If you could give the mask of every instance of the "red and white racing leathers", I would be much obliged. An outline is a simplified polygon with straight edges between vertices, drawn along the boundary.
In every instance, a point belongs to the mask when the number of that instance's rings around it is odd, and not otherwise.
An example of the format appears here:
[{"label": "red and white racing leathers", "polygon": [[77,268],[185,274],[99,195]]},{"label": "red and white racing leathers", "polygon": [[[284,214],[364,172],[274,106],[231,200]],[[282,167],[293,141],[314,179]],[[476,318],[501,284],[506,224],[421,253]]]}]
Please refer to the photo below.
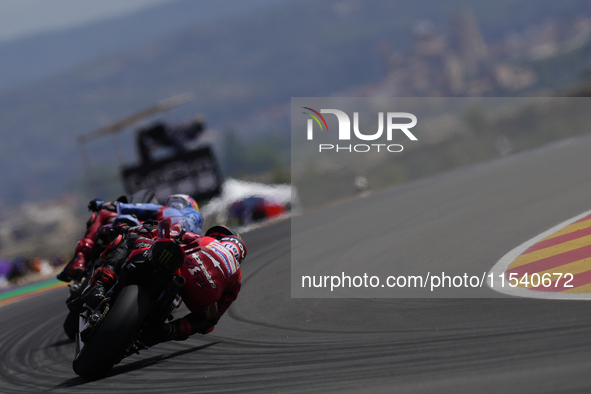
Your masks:
[{"label": "red and white racing leathers", "polygon": [[179,271],[186,281],[181,294],[188,308],[202,319],[217,321],[237,297],[241,286],[241,269],[233,254],[214,238],[205,236],[201,236],[193,233],[189,233],[184,236],[182,245],[186,255],[185,261]]},{"label": "red and white racing leathers", "polygon": [[[179,331],[174,339],[183,339],[195,333],[210,333],[220,318],[237,297],[241,286],[241,271],[240,266],[233,254],[214,238],[188,232],[183,237],[181,245],[186,255],[184,262],[177,273],[185,278],[185,284],[181,291],[181,296],[191,313],[178,321]],[[143,255],[155,241],[158,237],[156,229],[149,231],[144,225],[131,229],[123,240],[121,236],[110,244],[104,254],[106,258],[106,266],[113,269],[117,272],[122,262]]]}]

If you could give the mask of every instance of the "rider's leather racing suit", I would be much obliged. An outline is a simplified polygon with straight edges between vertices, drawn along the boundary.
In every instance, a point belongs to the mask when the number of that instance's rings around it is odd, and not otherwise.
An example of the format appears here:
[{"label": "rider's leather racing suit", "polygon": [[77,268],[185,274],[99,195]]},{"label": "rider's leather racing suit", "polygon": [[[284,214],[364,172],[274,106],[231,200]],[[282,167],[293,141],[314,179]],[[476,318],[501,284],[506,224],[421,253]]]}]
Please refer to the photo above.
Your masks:
[{"label": "rider's leather racing suit", "polygon": [[[146,338],[146,343],[150,345],[167,340],[182,340],[195,333],[205,334],[211,332],[221,317],[236,298],[240,290],[241,284],[241,272],[240,265],[231,252],[227,249],[215,238],[188,232],[182,237],[181,246],[187,255],[177,274],[185,277],[185,284],[181,291],[181,296],[191,313],[186,316],[158,329]],[[121,235],[115,239],[104,253],[106,260],[105,264],[95,274],[101,277],[95,279],[102,281],[105,288],[112,285],[122,264],[127,260],[143,256],[158,237],[158,231],[151,225],[145,224],[130,229],[125,236]]]}]

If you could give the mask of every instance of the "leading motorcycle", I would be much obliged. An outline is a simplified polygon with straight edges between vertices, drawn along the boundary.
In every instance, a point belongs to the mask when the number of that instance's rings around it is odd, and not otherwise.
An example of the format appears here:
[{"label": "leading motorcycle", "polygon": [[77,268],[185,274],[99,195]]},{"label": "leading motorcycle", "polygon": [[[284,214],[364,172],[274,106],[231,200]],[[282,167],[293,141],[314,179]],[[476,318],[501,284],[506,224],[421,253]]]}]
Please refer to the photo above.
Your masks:
[{"label": "leading motorcycle", "polygon": [[170,320],[172,311],[179,302],[178,295],[186,280],[177,273],[185,258],[185,254],[180,244],[187,227],[180,221],[174,223],[174,219],[168,219],[158,224],[158,238],[148,247],[133,250],[122,265],[117,281],[106,293],[106,298],[95,308],[84,305],[86,310],[79,315],[79,323],[76,335],[76,354],[73,363],[74,372],[87,380],[94,380],[106,376],[113,366],[126,357],[149,347],[142,342],[142,334],[151,328]]},{"label": "leading motorcycle", "polygon": [[[76,298],[79,297],[88,284],[88,282],[92,276],[94,269],[100,262],[100,255],[117,234],[110,230],[119,223],[134,225],[124,217],[123,217],[117,219],[112,223],[105,224],[99,229],[90,253],[85,269],[79,272],[72,278],[72,283],[68,284],[69,290],[69,295],[65,302],[67,303]],[[116,201],[130,203],[157,203],[155,193],[149,189],[142,189],[137,192],[128,196],[122,196]],[[73,341],[75,340],[78,327],[78,314],[74,312],[70,312],[64,321],[63,326],[64,331],[69,338]]]}]

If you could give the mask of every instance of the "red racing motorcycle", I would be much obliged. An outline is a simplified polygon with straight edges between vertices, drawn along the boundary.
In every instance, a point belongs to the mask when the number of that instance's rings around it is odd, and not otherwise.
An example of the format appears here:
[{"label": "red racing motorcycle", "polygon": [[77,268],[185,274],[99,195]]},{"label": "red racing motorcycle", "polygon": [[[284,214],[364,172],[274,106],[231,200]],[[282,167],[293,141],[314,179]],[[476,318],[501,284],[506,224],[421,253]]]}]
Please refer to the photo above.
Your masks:
[{"label": "red racing motorcycle", "polygon": [[180,245],[186,226],[178,224],[183,220],[174,223],[170,218],[158,224],[158,239],[149,247],[133,250],[123,264],[116,283],[107,291],[105,299],[95,309],[85,305],[86,310],[79,314],[79,323],[76,335],[76,354],[73,363],[74,372],[85,379],[92,380],[98,379],[108,374],[112,367],[126,357],[149,347],[141,341],[142,333],[157,325],[172,319],[171,313],[179,303],[179,293],[185,282],[184,278],[177,273],[185,258],[185,254]]}]

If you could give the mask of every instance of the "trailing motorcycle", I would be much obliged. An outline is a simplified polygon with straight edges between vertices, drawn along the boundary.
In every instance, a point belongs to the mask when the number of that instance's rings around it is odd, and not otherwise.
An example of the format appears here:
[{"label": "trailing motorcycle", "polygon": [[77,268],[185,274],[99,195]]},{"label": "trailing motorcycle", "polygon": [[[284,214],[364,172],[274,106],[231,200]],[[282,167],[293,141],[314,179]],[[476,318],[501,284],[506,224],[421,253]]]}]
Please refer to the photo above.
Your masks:
[{"label": "trailing motorcycle", "polygon": [[88,380],[95,380],[108,374],[112,367],[126,357],[149,347],[142,340],[142,333],[172,318],[171,313],[178,304],[178,295],[185,282],[184,278],[176,274],[185,259],[185,254],[180,244],[186,229],[169,219],[159,223],[158,230],[158,238],[148,247],[133,250],[123,264],[115,284],[107,291],[105,299],[95,308],[84,305],[86,310],[79,314],[79,323],[76,335],[76,355],[72,365],[75,373]]}]

